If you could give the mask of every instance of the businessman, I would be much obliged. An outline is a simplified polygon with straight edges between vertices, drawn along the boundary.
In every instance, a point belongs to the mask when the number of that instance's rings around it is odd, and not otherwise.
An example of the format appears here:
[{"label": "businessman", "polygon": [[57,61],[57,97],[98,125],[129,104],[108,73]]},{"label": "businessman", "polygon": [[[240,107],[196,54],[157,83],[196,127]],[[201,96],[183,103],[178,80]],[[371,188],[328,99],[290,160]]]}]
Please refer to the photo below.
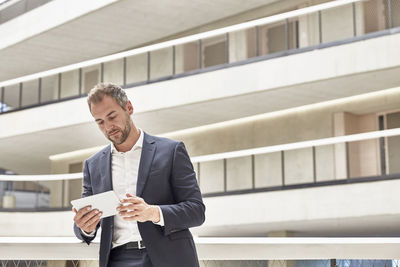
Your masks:
[{"label": "businessman", "polygon": [[91,90],[87,98],[89,109],[100,130],[112,143],[85,161],[83,173],[83,190],[82,197],[113,190],[121,200],[121,204],[117,209],[118,215],[101,219],[102,210],[93,209],[89,206],[78,210],[74,210],[74,234],[89,245],[101,226],[100,252],[99,263],[100,267],[140,267],[186,267],[199,266],[195,245],[189,228],[201,225],[205,219],[205,208],[190,159],[183,143],[149,135],[135,126],[131,118],[133,107],[124,90],[113,84],[100,83]]}]

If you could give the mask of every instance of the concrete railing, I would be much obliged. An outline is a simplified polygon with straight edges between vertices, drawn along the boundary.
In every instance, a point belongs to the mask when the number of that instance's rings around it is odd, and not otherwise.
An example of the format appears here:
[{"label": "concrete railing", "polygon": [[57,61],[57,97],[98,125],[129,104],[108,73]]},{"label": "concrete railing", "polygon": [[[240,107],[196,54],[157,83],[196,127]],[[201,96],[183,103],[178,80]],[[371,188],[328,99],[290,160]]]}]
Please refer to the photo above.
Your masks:
[{"label": "concrete railing", "polygon": [[[282,238],[200,238],[195,238],[195,242],[199,257],[199,260],[290,260],[313,259],[400,259],[400,238]],[[94,242],[89,246],[74,237],[54,237],[50,238],[34,237],[0,237],[0,260],[98,260],[99,242]]]},{"label": "concrete railing", "polygon": [[[363,176],[351,176],[349,171],[351,162],[349,155],[349,148],[353,142],[359,142],[369,140],[381,140],[375,144],[380,146],[380,151],[385,151],[390,149],[384,139],[400,135],[400,128],[393,129],[320,139],[263,147],[208,155],[193,157],[191,159],[195,167],[200,186],[205,197],[239,193],[249,193],[254,191],[278,189],[284,186],[290,187],[303,186],[313,186],[318,184],[320,177],[325,183],[325,185],[331,185],[325,182],[337,183],[341,183],[348,178],[364,178],[369,181],[376,180],[393,179],[398,178],[398,174],[394,173],[386,172],[386,160],[379,160],[381,173],[374,176],[365,177]],[[52,198],[50,187],[58,183],[61,191],[64,191],[69,180],[82,179],[83,173],[73,173],[71,174],[24,175],[0,175],[0,181],[4,182],[0,195],[3,199],[2,207],[9,209],[23,209],[32,210],[32,205],[26,207],[22,204],[18,204],[18,190],[13,189],[13,184],[22,181],[30,183],[32,188],[37,185],[36,191],[30,191],[29,196],[25,193],[26,197],[35,198],[32,194],[36,193],[36,201],[33,199],[30,203],[36,203],[35,208],[53,209],[68,208],[70,199],[66,201],[64,196],[60,195],[60,203],[68,203],[57,207],[49,208],[46,204],[50,198],[54,200],[54,194]],[[290,163],[285,160],[285,154],[298,149],[308,149],[314,153],[308,153],[312,166],[304,166],[304,168],[314,168],[314,177],[307,177],[307,179],[297,182],[293,180],[288,181],[288,176],[284,168],[282,168],[281,179],[281,183],[269,186],[259,187],[255,187],[256,168],[261,167],[257,161],[257,156],[277,152],[281,154],[277,163],[282,165]],[[229,171],[230,166],[228,163],[229,159],[239,158],[251,163],[247,167],[246,176],[241,178],[252,181],[252,186],[239,190],[235,190],[227,189],[226,185],[230,180]],[[324,177],[317,176],[316,169],[319,164],[326,164],[326,161],[318,161],[317,148],[321,146],[327,146],[333,144],[332,151],[340,161],[339,163],[335,161],[329,163],[335,168],[337,173],[341,173],[342,177],[335,177],[328,179]],[[223,170],[223,174],[219,173],[221,177],[212,175],[212,179],[223,179],[224,188],[211,192],[203,189],[202,186],[210,179],[210,175],[205,175],[201,170],[209,161],[215,161],[218,166]],[[39,181],[46,181],[47,187],[42,183],[39,188]],[[354,183],[363,179],[350,179]],[[263,175],[264,179],[269,179],[268,174]],[[19,196],[23,198],[23,189]],[[77,192],[81,189],[76,188]]]}]

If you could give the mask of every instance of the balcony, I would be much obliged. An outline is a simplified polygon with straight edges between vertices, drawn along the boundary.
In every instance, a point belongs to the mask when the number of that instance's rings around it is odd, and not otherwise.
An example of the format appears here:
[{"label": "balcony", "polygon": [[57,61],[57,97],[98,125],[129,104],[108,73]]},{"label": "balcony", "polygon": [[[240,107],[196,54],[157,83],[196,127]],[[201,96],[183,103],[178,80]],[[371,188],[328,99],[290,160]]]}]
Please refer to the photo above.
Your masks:
[{"label": "balcony", "polygon": [[[164,1],[155,6],[141,1],[107,0],[89,1],[56,0],[6,22],[0,25],[0,34],[2,38],[0,44],[0,80],[10,79],[98,57],[138,47],[180,34],[186,34],[191,29],[265,5],[272,4],[278,1],[270,0],[251,0],[241,4],[223,0],[216,0],[212,2],[195,1],[182,3],[170,0]],[[12,15],[18,10],[7,11],[7,17]],[[35,4],[43,1],[39,0],[29,0]],[[26,2],[21,0],[13,0],[12,2]],[[27,29],[23,31],[15,29]]]},{"label": "balcony", "polygon": [[[281,51],[267,50],[256,56],[257,46],[242,55],[243,47],[237,46],[236,41],[240,39],[248,47],[264,27],[268,28],[278,22],[286,24],[286,19],[316,18],[320,15],[322,22],[330,20],[328,14],[340,11],[363,10],[365,2],[350,4],[341,2],[342,6],[316,6],[311,9],[300,9],[301,14],[290,12],[240,25],[245,28],[226,34],[226,28],[185,38],[162,43],[83,63],[11,81],[2,82],[3,90],[3,112],[0,116],[0,125],[14,125],[2,128],[0,135],[0,144],[5,153],[0,155],[0,159],[7,168],[19,173],[35,174],[51,172],[47,157],[55,154],[104,145],[107,140],[96,130],[83,97],[94,83],[101,80],[112,80],[125,85],[135,107],[135,118],[138,125],[153,134],[161,134],[251,116],[385,90],[398,90],[397,74],[400,60],[397,52],[400,35],[396,29],[375,28],[384,31],[362,30],[356,22],[357,35],[343,35],[330,39],[322,39],[322,45],[318,42],[304,43],[294,50],[286,50],[286,41],[280,42]],[[225,52],[217,55],[230,55],[217,62],[205,62],[208,46],[216,45]],[[183,66],[185,57],[192,63],[199,63],[197,54],[202,54],[201,68],[196,64],[191,64],[189,69]],[[96,73],[94,80],[86,85],[85,71]],[[198,49],[188,49],[187,54],[178,52],[195,43]],[[272,36],[287,36],[285,31],[271,31]],[[350,11],[346,26],[353,28],[353,18]],[[18,164],[18,159],[22,152],[26,158],[25,165]],[[324,33],[326,24],[320,24],[316,19],[315,29],[319,25]],[[289,36],[291,41],[300,36],[299,32]],[[167,71],[157,70],[156,66],[164,66]],[[266,40],[260,41],[260,46],[267,46]],[[312,62],[308,68],[304,68],[304,62]],[[219,42],[208,42],[210,38]],[[66,137],[61,140],[58,136]]]},{"label": "balcony", "polygon": [[[319,266],[330,266],[345,267],[349,266],[372,267],[397,267],[399,264],[400,238],[194,238],[201,266],[217,267],[226,266],[249,266],[253,267],[296,266],[302,267]],[[0,262],[4,267],[47,266],[54,266],[54,264],[65,264],[65,261],[69,261],[70,266],[97,266],[99,244],[95,242],[88,246],[73,238],[38,238],[0,238]]]},{"label": "balcony", "polygon": [[[397,236],[400,230],[397,221],[400,217],[400,209],[396,202],[397,189],[400,185],[400,177],[396,167],[397,154],[396,143],[400,134],[400,128],[391,129],[280,145],[201,156],[191,158],[197,173],[197,178],[205,200],[207,221],[202,227],[192,230],[200,236],[262,236],[269,232],[292,230],[299,236],[327,236],[360,235]],[[36,218],[32,221],[41,221],[47,218],[46,212],[52,212],[54,220],[72,220],[70,201],[81,196],[82,172],[70,174],[48,175],[1,175],[3,190],[0,190],[3,201],[2,215],[13,218],[15,228],[0,227],[7,230],[0,235],[11,236],[21,234],[28,237],[30,230],[24,217]],[[69,233],[70,224],[58,224],[56,228],[50,227],[40,234],[47,236],[57,233]],[[43,203],[32,207],[23,206],[28,197],[27,189],[37,187],[37,200],[30,203]],[[48,203],[40,201],[45,193]],[[238,218],[236,214],[246,214],[250,215]]]},{"label": "balcony", "polygon": [[[126,88],[130,88],[152,83],[220,69],[313,50],[399,33],[400,29],[395,29],[400,25],[395,16],[400,11],[400,7],[390,1],[382,7],[388,10],[385,14],[375,13],[369,14],[370,9],[382,3],[375,0],[363,2],[341,0],[288,12],[203,33],[197,34],[79,63],[1,82],[1,106],[0,113],[8,112],[81,97],[86,95],[97,82],[112,81]],[[318,54],[318,61],[325,61],[323,51]],[[380,66],[386,68],[398,66],[397,60],[390,65]],[[337,70],[335,75],[345,75],[347,70]],[[363,70],[352,70],[352,74],[369,70],[366,65]],[[339,24],[341,11],[347,15]],[[398,41],[386,37],[385,43]],[[286,84],[276,84],[275,87],[290,86]],[[319,79],[328,79],[323,74]],[[306,30],[307,26],[316,30]],[[301,75],[308,76],[303,71]],[[273,43],[270,39],[277,39]],[[389,50],[385,52],[392,55]],[[307,82],[303,80],[296,83]]]}]

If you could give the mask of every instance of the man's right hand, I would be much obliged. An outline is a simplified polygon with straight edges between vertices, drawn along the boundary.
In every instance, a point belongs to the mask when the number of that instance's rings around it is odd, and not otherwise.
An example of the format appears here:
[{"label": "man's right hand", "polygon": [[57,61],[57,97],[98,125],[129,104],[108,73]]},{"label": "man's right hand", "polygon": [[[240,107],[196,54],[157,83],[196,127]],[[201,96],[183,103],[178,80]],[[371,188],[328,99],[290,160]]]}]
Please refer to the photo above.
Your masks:
[{"label": "man's right hand", "polygon": [[97,209],[91,210],[91,206],[82,207],[78,212],[75,208],[71,209],[75,212],[74,221],[79,228],[89,234],[95,230],[98,223],[100,222],[102,213],[98,210]]}]

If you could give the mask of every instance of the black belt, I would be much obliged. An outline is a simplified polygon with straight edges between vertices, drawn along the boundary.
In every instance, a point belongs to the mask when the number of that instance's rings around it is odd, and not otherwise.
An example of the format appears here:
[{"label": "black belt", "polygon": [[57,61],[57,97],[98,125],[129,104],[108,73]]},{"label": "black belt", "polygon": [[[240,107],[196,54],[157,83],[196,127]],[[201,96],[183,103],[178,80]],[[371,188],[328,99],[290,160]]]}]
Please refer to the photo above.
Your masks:
[{"label": "black belt", "polygon": [[123,245],[117,247],[112,250],[119,249],[123,250],[136,249],[144,249],[145,247],[144,243],[142,242],[144,241],[136,241],[134,242],[130,242]]}]

